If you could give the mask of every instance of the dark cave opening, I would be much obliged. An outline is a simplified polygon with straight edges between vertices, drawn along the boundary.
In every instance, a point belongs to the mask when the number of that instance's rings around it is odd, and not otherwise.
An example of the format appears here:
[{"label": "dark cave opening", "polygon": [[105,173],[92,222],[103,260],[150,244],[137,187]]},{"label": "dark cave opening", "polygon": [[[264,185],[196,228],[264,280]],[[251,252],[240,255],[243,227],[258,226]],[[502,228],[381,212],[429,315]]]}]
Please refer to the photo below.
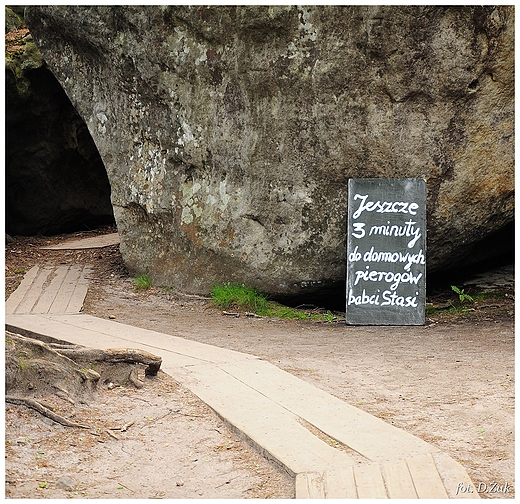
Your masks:
[{"label": "dark cave opening", "polygon": [[448,288],[453,284],[460,284],[467,281],[476,275],[508,265],[514,265],[515,255],[515,223],[513,221],[473,245],[467,256],[473,256],[479,259],[473,263],[461,261],[449,268],[444,269],[432,272],[427,275],[427,292],[433,292],[440,289]]},{"label": "dark cave opening", "polygon": [[63,89],[54,76],[46,67],[41,67],[24,71],[22,81],[11,69],[6,69],[6,169],[5,173],[6,209],[6,232],[11,236],[52,235],[88,230],[115,223],[110,197],[110,185],[104,164],[85,123],[76,111]]}]

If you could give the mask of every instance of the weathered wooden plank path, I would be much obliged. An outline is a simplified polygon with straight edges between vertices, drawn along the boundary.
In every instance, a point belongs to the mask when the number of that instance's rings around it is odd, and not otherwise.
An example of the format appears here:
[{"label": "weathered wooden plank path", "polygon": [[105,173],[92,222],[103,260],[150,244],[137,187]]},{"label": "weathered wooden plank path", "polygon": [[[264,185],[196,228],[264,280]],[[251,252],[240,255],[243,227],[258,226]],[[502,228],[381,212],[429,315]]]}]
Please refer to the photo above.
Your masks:
[{"label": "weathered wooden plank path", "polygon": [[72,265],[61,265],[56,267],[48,266],[35,266],[28,271],[21,283],[8,299],[5,306],[6,314],[56,314],[77,313],[81,311],[88,288],[88,277],[92,270],[90,266]]},{"label": "weathered wooden plank path", "polygon": [[120,240],[117,232],[108,234],[74,240],[68,240],[58,244],[40,247],[45,250],[74,250],[95,248],[99,248],[119,244]]},{"label": "weathered wooden plank path", "polygon": [[[218,414],[231,428],[295,478],[295,498],[425,498],[479,498],[476,489],[462,466],[436,447],[345,402],[257,357],[193,341],[183,338],[134,327],[80,313],[87,291],[91,266],[62,265],[56,266],[35,266],[27,272],[18,288],[6,301],[6,325],[7,329],[97,348],[140,348],[162,356],[162,369],[189,388]],[[337,449],[317,436],[308,425],[334,440],[342,449]]]}]

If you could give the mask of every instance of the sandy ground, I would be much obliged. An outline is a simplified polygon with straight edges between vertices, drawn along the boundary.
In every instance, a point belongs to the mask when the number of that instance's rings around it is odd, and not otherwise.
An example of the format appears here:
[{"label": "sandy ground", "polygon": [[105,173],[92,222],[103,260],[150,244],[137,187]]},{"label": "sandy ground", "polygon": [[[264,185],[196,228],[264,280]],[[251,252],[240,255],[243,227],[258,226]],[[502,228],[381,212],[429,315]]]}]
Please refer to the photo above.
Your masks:
[{"label": "sandy ground", "polygon": [[[36,264],[68,262],[94,264],[95,272],[83,311],[92,315],[260,356],[281,368],[366,411],[437,446],[461,463],[485,498],[514,498],[514,288],[504,288],[505,296],[473,302],[464,314],[450,315],[442,311],[429,317],[424,327],[348,327],[339,315],[336,323],[226,317],[205,298],[181,295],[160,287],[137,292],[123,267],[117,246],[85,251],[43,251],[37,247],[63,240],[65,237],[19,239],[6,246],[6,297],[16,286],[24,274],[15,272]],[[61,427],[16,406],[6,405],[6,491],[8,497],[147,497],[291,498],[294,491],[292,481],[230,433],[202,403],[164,374],[140,391],[121,390],[104,391],[98,401],[84,412],[79,406],[73,408],[78,416],[91,414],[95,407],[107,422],[124,423],[130,418],[140,418],[126,432],[117,434],[120,439]],[[454,299],[453,291],[432,293],[428,300],[439,307]],[[62,474],[73,476],[76,487],[65,491],[57,485]],[[93,236],[88,232],[74,237]]]},{"label": "sandy ground", "polygon": [[[143,389],[119,388],[101,390],[96,400],[84,405],[61,404],[58,399],[46,397],[46,402],[56,406],[56,410],[79,423],[88,423],[94,428],[86,430],[61,426],[29,410],[6,404],[6,498],[142,498],[216,498],[249,498],[292,497],[294,491],[292,481],[274,469],[253,450],[229,431],[207,406],[162,372],[158,377],[147,381]],[[125,431],[120,428],[132,423]]]}]

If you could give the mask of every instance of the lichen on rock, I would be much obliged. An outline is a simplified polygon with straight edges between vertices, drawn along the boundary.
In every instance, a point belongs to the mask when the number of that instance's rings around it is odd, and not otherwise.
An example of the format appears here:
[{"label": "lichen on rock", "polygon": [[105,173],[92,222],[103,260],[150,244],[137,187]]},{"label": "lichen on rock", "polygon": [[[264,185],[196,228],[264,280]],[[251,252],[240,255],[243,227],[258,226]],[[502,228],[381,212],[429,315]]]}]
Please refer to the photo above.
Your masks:
[{"label": "lichen on rock", "polygon": [[6,23],[8,19],[16,19],[17,22],[12,21],[6,25],[5,46],[5,60],[6,70],[10,71],[14,76],[16,80],[16,87],[21,99],[27,98],[30,92],[31,87],[29,79],[25,75],[26,71],[42,67],[43,63],[43,57],[34,42],[28,28],[23,25],[23,20],[10,9],[6,7]]}]

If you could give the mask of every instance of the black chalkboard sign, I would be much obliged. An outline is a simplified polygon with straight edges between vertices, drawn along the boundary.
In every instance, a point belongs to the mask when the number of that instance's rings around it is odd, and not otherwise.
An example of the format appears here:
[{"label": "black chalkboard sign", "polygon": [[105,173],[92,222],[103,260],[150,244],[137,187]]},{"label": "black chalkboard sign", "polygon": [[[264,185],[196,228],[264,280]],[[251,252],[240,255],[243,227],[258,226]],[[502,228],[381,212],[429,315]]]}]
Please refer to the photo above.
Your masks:
[{"label": "black chalkboard sign", "polygon": [[426,182],[420,179],[350,179],[348,189],[347,283],[346,302],[346,320],[348,324],[363,325],[423,325],[425,318],[426,231]]}]

